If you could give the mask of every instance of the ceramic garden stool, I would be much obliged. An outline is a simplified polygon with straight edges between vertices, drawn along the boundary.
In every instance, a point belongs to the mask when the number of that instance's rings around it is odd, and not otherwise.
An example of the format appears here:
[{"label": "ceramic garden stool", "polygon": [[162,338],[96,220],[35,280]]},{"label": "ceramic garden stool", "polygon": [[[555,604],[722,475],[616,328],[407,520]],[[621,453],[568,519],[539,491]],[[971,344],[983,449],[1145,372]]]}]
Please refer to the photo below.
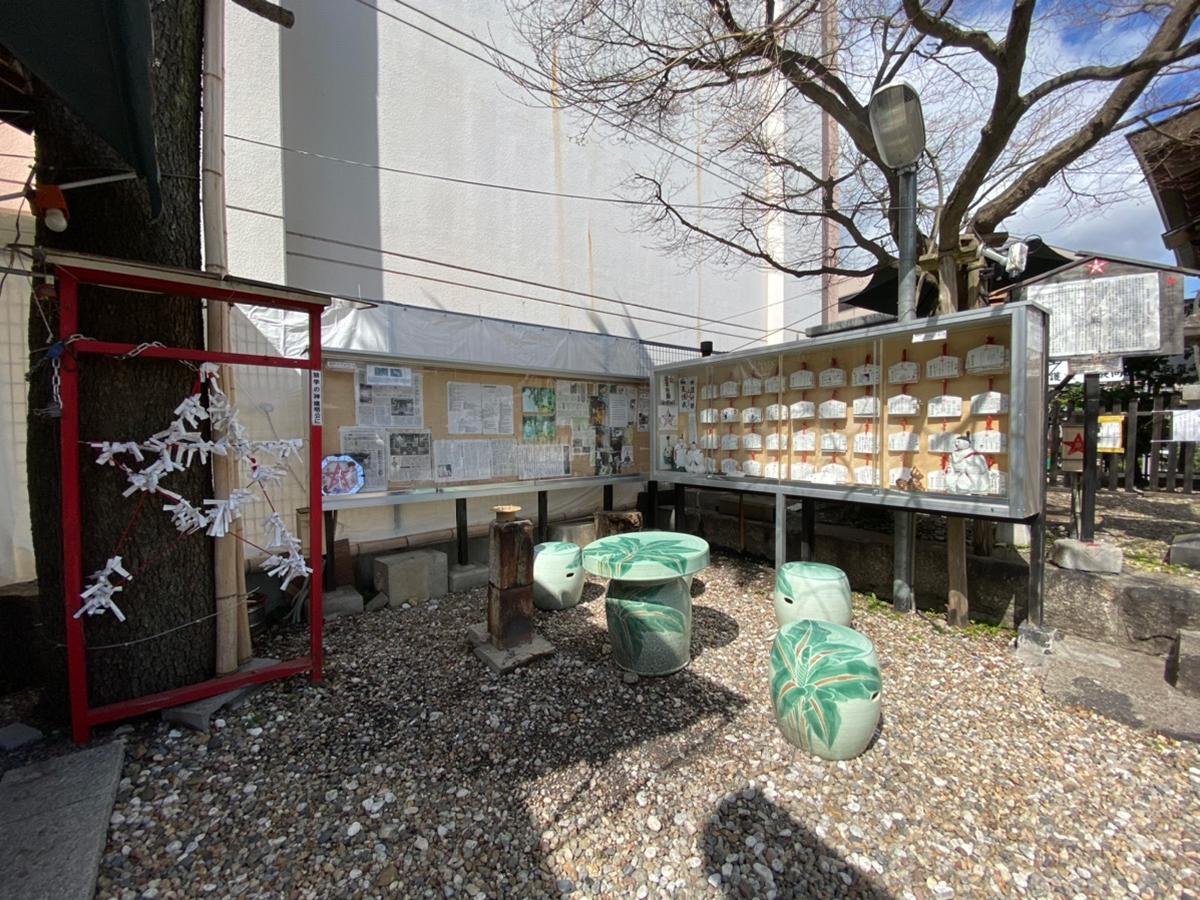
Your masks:
[{"label": "ceramic garden stool", "polygon": [[790,622],[808,619],[826,621],[845,626],[850,626],[852,614],[851,592],[847,576],[838,567],[812,562],[790,562],[783,565],[777,570],[774,605],[777,622],[780,627]]},{"label": "ceramic garden stool", "polygon": [[770,658],[770,692],[777,725],[791,744],[826,760],[847,760],[860,755],[870,743],[880,718],[882,685],[877,657],[872,644],[866,637],[850,628],[827,622],[804,620],[782,625],[773,643]]},{"label": "ceramic garden stool", "polygon": [[572,542],[557,541],[538,544],[533,548],[533,603],[540,610],[561,610],[573,607],[580,602],[585,581],[582,565],[582,552],[579,546]]},{"label": "ceramic garden stool", "polygon": [[692,535],[669,532],[638,532],[601,538],[588,545],[583,552],[584,567],[592,574],[610,578],[606,600],[606,616],[614,661],[622,668],[640,675],[666,675],[682,669],[690,660],[692,612],[688,577],[708,567],[709,549],[705,541]]}]

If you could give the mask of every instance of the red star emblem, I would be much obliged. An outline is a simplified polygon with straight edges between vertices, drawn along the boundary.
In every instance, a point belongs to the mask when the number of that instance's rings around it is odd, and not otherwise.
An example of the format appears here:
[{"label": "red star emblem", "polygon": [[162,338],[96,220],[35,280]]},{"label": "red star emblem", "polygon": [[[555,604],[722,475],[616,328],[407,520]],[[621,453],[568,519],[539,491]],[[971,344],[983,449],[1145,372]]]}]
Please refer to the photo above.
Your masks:
[{"label": "red star emblem", "polygon": [[1084,450],[1084,437],[1081,431],[1073,437],[1071,441],[1063,441],[1068,453],[1075,454],[1083,454]]},{"label": "red star emblem", "polygon": [[1167,276],[1166,282],[1168,286],[1173,286],[1177,283],[1177,279],[1173,276]]},{"label": "red star emblem", "polygon": [[1105,267],[1107,264],[1107,260],[1097,259],[1092,259],[1087,267],[1087,273],[1090,275],[1099,275],[1104,274]]}]

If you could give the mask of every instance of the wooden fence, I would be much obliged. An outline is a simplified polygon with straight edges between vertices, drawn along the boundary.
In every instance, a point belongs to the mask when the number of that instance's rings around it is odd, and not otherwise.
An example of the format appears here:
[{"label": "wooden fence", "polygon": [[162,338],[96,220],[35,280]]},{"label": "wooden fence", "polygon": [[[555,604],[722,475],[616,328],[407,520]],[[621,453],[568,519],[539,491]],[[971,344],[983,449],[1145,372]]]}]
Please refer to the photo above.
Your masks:
[{"label": "wooden fence", "polygon": [[[1195,465],[1196,443],[1170,442],[1173,411],[1199,407],[1198,401],[1184,402],[1179,394],[1164,394],[1155,397],[1151,409],[1140,408],[1137,400],[1131,400],[1125,409],[1115,404],[1101,403],[1100,415],[1125,414],[1124,451],[1119,454],[1099,454],[1099,489],[1116,489],[1193,493],[1195,486]],[[1055,403],[1051,409],[1051,434],[1056,435],[1062,426],[1083,426],[1082,405],[1072,400],[1065,409]],[[1054,439],[1051,443],[1050,484],[1059,484],[1065,481],[1060,464],[1061,444]],[[1132,423],[1143,423],[1150,420],[1150,443]]]}]

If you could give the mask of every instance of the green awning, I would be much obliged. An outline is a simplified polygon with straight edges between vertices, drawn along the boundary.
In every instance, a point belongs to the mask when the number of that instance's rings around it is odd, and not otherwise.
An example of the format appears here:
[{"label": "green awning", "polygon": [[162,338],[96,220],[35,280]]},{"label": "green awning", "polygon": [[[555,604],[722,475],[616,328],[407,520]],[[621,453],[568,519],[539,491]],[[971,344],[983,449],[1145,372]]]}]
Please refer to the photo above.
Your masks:
[{"label": "green awning", "polygon": [[161,213],[161,194],[153,125],[153,95],[150,79],[153,51],[153,38],[148,0],[1,0],[0,5],[0,44],[116,151],[146,181],[153,218]]}]

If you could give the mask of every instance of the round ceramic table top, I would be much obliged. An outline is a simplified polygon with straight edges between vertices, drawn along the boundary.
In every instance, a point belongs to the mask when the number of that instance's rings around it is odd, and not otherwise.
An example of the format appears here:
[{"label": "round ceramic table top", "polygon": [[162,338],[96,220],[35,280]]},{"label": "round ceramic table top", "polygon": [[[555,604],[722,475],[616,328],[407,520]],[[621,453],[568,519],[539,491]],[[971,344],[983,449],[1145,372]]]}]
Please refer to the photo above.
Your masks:
[{"label": "round ceramic table top", "polygon": [[694,574],[706,568],[709,562],[709,548],[707,542],[695,536],[683,533],[650,531],[613,535],[591,542],[583,551],[584,568],[592,574],[624,581],[657,581]]}]

